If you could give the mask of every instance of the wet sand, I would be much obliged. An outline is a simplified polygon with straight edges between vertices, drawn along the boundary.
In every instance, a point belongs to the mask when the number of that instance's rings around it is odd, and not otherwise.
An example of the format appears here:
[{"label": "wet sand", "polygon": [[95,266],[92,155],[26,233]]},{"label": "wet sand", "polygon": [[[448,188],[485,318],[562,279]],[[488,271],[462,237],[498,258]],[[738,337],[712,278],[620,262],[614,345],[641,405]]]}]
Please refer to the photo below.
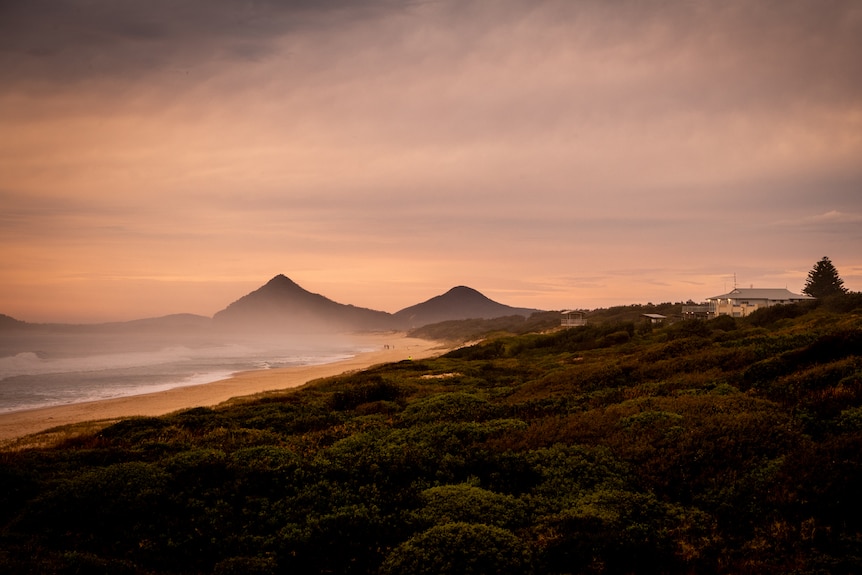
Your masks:
[{"label": "wet sand", "polygon": [[378,364],[395,362],[410,358],[419,359],[438,355],[446,351],[440,342],[409,338],[399,334],[361,335],[361,341],[376,349],[342,361],[321,365],[291,367],[238,373],[228,379],[200,385],[176,388],[162,392],[54,407],[0,414],[0,447],[8,446],[16,439],[60,426],[99,420],[108,420],[136,416],[156,416],[194,407],[213,406],[233,398],[264,392],[298,387],[313,380],[367,368]]}]

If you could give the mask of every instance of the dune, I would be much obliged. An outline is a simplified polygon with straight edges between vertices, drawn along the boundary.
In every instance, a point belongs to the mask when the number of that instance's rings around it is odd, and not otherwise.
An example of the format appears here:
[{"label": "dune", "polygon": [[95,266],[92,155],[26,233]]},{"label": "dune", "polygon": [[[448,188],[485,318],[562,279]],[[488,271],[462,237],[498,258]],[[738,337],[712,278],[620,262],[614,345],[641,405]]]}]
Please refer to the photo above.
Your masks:
[{"label": "dune", "polygon": [[430,357],[445,352],[444,347],[438,342],[406,337],[403,333],[363,335],[362,339],[372,351],[361,353],[348,359],[326,364],[241,372],[223,380],[205,384],[176,388],[161,392],[90,402],[0,414],[0,446],[10,446],[22,437],[73,424],[111,420],[136,416],[158,416],[188,408],[213,406],[233,398],[271,391],[298,387],[310,381],[368,368],[379,364]]}]

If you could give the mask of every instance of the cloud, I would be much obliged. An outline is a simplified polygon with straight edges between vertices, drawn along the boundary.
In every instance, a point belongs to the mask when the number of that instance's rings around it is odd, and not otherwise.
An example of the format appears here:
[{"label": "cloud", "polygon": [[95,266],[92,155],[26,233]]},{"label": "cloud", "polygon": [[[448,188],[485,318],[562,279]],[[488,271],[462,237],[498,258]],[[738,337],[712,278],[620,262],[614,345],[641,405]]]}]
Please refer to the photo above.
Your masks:
[{"label": "cloud", "polygon": [[862,223],[862,214],[849,214],[834,210],[822,214],[810,217],[810,220],[825,223]]},{"label": "cloud", "polygon": [[155,72],[180,71],[213,63],[258,61],[272,55],[272,41],[294,31],[359,21],[395,4],[385,0],[367,0],[352,2],[344,0],[235,2],[227,0],[156,0],[149,2],[102,0],[87,2],[72,0],[34,0],[26,3],[4,3],[0,20],[0,55],[4,78],[52,86],[58,83],[100,81],[134,81]]},{"label": "cloud", "polygon": [[[862,48],[862,11],[855,2],[772,1],[758,2],[500,0],[494,2],[302,1],[35,0],[0,5],[0,176],[4,254],[17,249],[43,258],[30,270],[74,269],[85,277],[100,277],[102,262],[123,262],[109,277],[224,277],[232,271],[244,278],[302,270],[340,290],[346,269],[354,286],[370,286],[381,273],[403,286],[437,278],[445,285],[479,280],[497,289],[556,298],[569,285],[600,299],[612,285],[615,297],[670,286],[715,282],[714,274],[763,268],[806,270],[811,258],[859,251],[862,132],[862,77],[855,73]],[[387,310],[386,303],[356,301]]]},{"label": "cloud", "polygon": [[836,210],[830,210],[825,212],[812,215],[803,216],[798,218],[777,221],[772,224],[776,226],[796,228],[816,226],[817,227],[839,225],[854,225],[862,223],[862,213],[849,213]]}]

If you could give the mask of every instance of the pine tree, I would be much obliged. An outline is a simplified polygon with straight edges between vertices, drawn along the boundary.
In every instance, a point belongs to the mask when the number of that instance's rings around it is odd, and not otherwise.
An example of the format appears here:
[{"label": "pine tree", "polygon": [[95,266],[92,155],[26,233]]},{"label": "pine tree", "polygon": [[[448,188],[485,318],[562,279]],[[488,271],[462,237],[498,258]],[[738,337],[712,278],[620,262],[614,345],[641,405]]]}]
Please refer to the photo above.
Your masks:
[{"label": "pine tree", "polygon": [[843,281],[840,277],[837,270],[832,263],[829,258],[824,256],[821,260],[817,262],[811,271],[809,271],[806,284],[802,291],[806,294],[817,298],[821,298],[833,295],[844,294],[848,291],[844,286]]}]

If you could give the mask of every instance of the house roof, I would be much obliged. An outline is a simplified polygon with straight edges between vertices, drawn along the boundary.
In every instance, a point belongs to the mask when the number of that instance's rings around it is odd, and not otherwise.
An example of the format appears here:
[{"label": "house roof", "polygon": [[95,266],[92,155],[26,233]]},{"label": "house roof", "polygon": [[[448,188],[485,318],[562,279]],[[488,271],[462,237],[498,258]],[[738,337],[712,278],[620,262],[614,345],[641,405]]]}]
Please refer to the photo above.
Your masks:
[{"label": "house roof", "polygon": [[706,299],[710,300],[725,299],[756,299],[777,301],[784,300],[809,300],[816,299],[811,296],[805,295],[795,294],[784,288],[736,288],[726,294],[714,296]]},{"label": "house roof", "polygon": [[648,318],[657,320],[661,320],[666,319],[665,315],[658,314],[654,314],[644,313],[646,314],[642,314],[642,316]]}]

